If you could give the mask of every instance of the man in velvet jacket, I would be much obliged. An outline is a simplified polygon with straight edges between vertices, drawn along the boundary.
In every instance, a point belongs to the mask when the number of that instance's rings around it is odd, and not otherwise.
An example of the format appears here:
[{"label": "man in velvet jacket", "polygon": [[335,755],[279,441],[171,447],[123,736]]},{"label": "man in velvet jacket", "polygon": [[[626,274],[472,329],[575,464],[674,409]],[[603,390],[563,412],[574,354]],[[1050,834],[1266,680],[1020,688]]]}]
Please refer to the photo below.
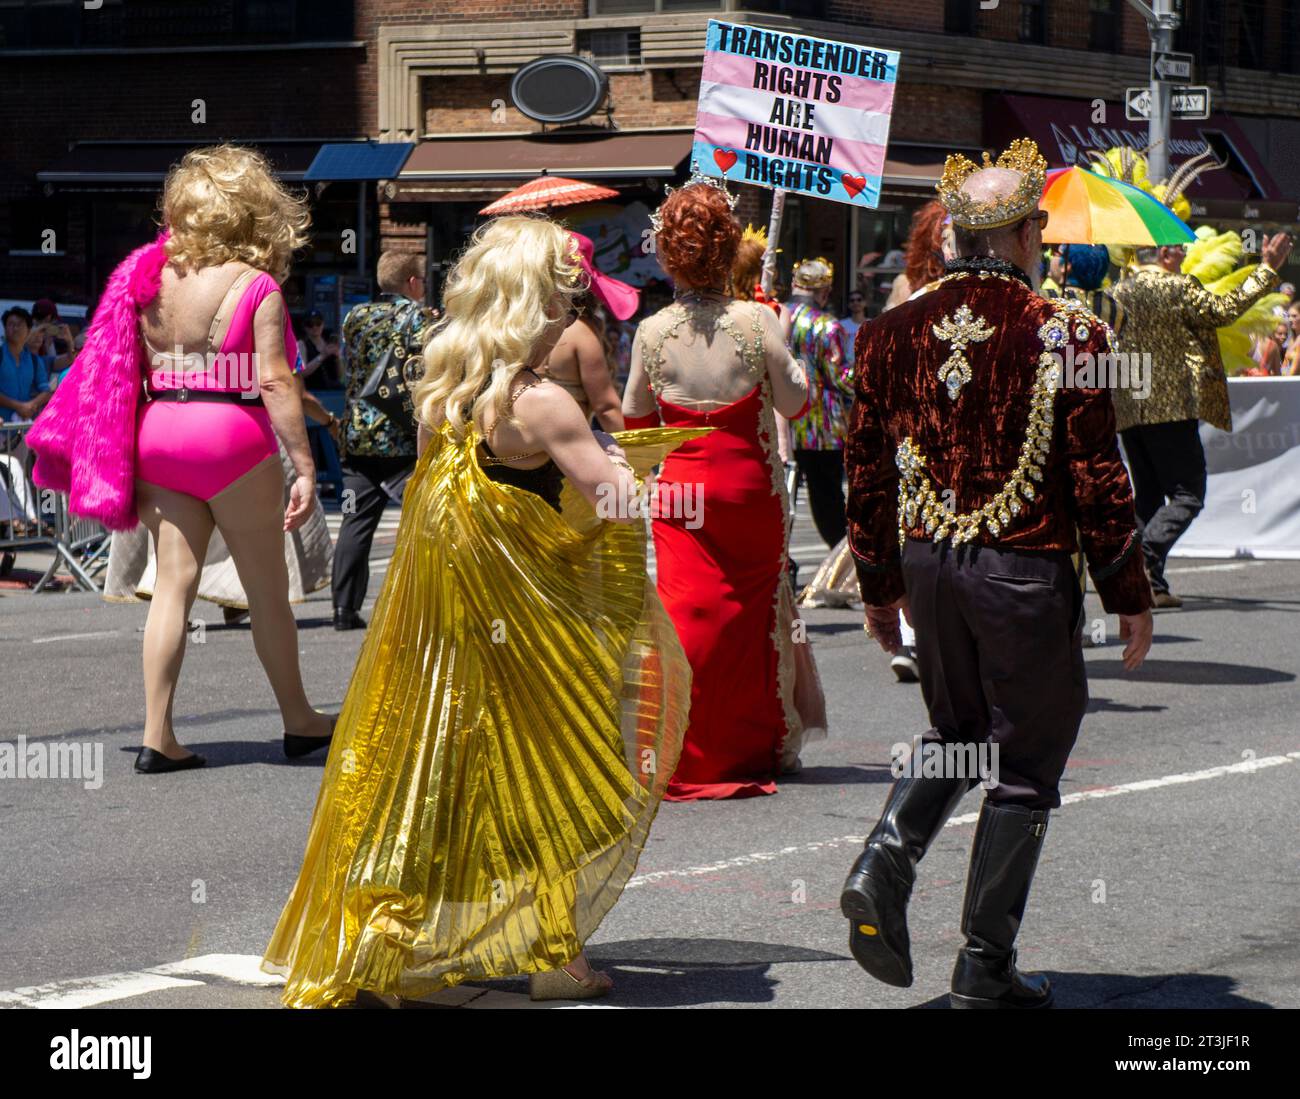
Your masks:
[{"label": "man in velvet jacket", "polygon": [[[1032,142],[1020,139],[992,165],[950,156],[938,191],[954,222],[958,254],[934,289],[862,326],[856,341],[856,397],[847,447],[849,535],[870,632],[889,653],[898,649],[900,610],[915,627],[922,690],[932,726],[891,790],[884,811],[846,882],[841,900],[854,957],[875,978],[905,988],[913,979],[905,914],[917,863],[962,796],[983,778],[987,792],[977,824],[962,920],[965,941],[952,976],[953,1007],[1040,1007],[1052,1002],[1046,976],[1017,971],[1013,947],[1051,809],[1060,806],[1058,785],[1089,698],[1081,648],[1082,590],[1071,556],[1082,550],[1105,610],[1120,615],[1126,669],[1138,668],[1151,643],[1151,602],[1129,481],[1118,451],[1111,394],[1078,368],[1110,350],[1107,327],[1076,301],[1043,299],[1035,291],[1045,214],[1038,209],[1047,165]],[[944,766],[922,770],[915,757],[944,744],[985,746],[994,774],[970,774],[963,753],[943,752]]]}]

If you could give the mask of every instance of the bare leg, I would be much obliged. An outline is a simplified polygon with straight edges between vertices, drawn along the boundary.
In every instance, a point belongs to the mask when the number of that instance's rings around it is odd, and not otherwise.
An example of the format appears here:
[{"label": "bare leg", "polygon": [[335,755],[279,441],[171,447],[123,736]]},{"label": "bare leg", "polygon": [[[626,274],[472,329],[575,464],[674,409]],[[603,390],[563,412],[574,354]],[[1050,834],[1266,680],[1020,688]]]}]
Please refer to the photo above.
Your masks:
[{"label": "bare leg", "polygon": [[187,620],[197,593],[200,574],[213,526],[213,518],[207,504],[202,500],[138,480],[136,484],[138,514],[154,540],[157,562],[157,578],[147,618],[143,650],[145,693],[145,725],[143,744],[176,761],[194,754],[179,746],[173,730],[173,702],[186,647]]},{"label": "bare leg", "polygon": [[278,456],[271,456],[209,501],[215,521],[230,551],[246,596],[255,648],[276,697],[287,733],[300,736],[327,736],[331,732],[332,718],[311,708],[303,688],[298,657],[298,632],[288,597],[288,575],[285,560],[283,520],[285,502],[284,473]]}]

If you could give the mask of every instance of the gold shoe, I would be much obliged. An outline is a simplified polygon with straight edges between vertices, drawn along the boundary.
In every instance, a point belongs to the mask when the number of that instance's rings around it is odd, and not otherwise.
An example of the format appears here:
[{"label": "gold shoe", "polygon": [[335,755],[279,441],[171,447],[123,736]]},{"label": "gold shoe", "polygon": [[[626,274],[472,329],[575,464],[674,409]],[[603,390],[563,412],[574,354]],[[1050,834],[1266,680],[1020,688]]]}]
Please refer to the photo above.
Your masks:
[{"label": "gold shoe", "polygon": [[613,983],[607,974],[593,969],[586,978],[580,979],[574,976],[565,968],[529,974],[530,999],[534,1001],[553,1000],[583,1000],[603,997],[612,989]]}]

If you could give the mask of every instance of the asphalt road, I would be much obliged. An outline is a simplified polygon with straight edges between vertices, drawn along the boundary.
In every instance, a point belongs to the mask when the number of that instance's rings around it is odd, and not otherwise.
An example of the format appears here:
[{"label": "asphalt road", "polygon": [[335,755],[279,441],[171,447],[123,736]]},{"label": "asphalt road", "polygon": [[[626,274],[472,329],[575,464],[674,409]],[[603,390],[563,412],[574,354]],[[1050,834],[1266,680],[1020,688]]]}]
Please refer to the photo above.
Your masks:
[{"label": "asphalt road", "polygon": [[[0,779],[0,928],[0,1005],[278,1007],[276,987],[255,969],[298,866],[320,778],[321,761],[286,763],[280,751],[278,717],[246,627],[213,627],[189,650],[176,707],[178,735],[210,759],[205,771],[149,778],[131,773],[141,723],[140,633],[147,607],[104,604],[92,595],[0,593],[0,661],[7,687],[1,736],[102,745],[105,777],[97,790],[70,779]],[[1093,702],[1062,788],[1068,803],[1052,819],[1020,942],[1020,963],[1051,973],[1062,1007],[1300,1007],[1300,730],[1296,719],[1300,563],[1181,561],[1170,576],[1188,606],[1156,617],[1156,646],[1140,674],[1123,673],[1117,640],[1087,652]],[[895,683],[883,656],[864,640],[859,611],[820,610],[807,613],[829,704],[832,737],[806,750],[804,772],[770,798],[663,806],[633,883],[591,942],[591,954],[618,982],[606,1006],[942,1007],[959,938],[958,923],[978,792],[970,795],[924,861],[910,913],[916,983],[904,991],[873,982],[851,960],[837,898],[843,876],[886,797],[890,745],[924,729],[918,689]],[[339,707],[362,635],[331,630],[327,592],[297,608],[308,693],[322,709]],[[458,990],[444,1000],[475,1008],[527,1005],[522,980]],[[805,562],[818,557],[815,534],[802,522],[794,539]],[[219,612],[200,603],[198,614],[218,624]]]}]

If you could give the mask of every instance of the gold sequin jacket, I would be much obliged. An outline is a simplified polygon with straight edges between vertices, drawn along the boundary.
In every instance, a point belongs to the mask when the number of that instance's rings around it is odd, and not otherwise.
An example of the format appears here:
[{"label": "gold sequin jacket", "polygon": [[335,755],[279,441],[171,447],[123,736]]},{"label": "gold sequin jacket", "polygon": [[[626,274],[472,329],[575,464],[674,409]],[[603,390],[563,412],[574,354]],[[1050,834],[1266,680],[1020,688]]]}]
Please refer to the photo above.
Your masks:
[{"label": "gold sequin jacket", "polygon": [[1216,296],[1192,276],[1168,272],[1154,264],[1141,267],[1124,278],[1112,291],[1128,317],[1117,348],[1126,355],[1141,355],[1142,368],[1150,371],[1150,394],[1142,398],[1134,387],[1112,390],[1118,429],[1186,420],[1203,420],[1224,431],[1233,430],[1226,380],[1216,329],[1230,324],[1280,281],[1278,274],[1265,264],[1260,264],[1234,292]]}]

